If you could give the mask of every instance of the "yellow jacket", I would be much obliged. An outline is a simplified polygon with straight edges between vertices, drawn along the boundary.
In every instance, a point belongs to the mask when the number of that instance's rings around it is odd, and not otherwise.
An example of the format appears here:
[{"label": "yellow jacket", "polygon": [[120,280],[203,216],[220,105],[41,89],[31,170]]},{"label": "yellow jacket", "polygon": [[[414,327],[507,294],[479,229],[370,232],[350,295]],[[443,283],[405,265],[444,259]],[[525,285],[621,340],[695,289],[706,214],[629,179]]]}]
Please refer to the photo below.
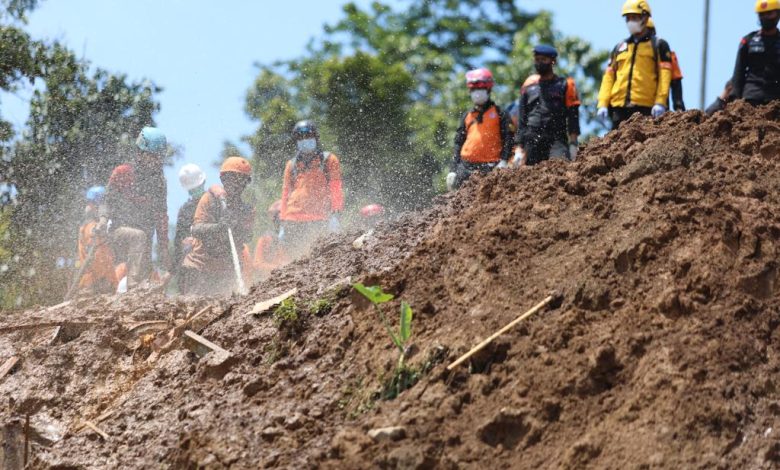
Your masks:
[{"label": "yellow jacket", "polygon": [[672,75],[672,58],[670,48],[666,40],[649,35],[637,40],[632,37],[616,46],[611,53],[608,67],[602,81],[598,101],[598,107],[628,107],[632,106],[651,107],[656,104],[667,105]]}]

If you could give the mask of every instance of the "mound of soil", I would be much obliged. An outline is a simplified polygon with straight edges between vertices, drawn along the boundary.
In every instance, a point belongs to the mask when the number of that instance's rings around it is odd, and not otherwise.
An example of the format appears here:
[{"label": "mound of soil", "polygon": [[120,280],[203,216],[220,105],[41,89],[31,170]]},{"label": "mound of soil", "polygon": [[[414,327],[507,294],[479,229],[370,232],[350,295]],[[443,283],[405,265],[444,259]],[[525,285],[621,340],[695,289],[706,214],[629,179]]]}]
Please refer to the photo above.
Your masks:
[{"label": "mound of soil", "polygon": [[[18,356],[19,364],[0,380],[3,466],[20,469],[26,458],[32,468],[200,467],[213,468],[473,468],[774,468],[780,465],[780,396],[776,377],[780,367],[778,252],[780,245],[780,104],[756,108],[737,102],[709,120],[699,112],[675,113],[656,121],[635,118],[585,148],[576,164],[551,163],[530,169],[494,172],[439,200],[432,209],[380,226],[360,249],[352,246],[357,234],[320,240],[315,256],[290,265],[240,299],[169,299],[150,293],[86,300],[58,308],[3,316],[0,326],[0,360]],[[384,399],[381,390],[391,376],[398,356],[374,308],[349,288],[347,278],[380,285],[397,297],[383,308],[393,320],[403,298],[415,311],[407,362],[419,373],[419,382],[393,399]],[[561,292],[563,301],[523,322],[464,365],[448,373],[446,364],[553,292]],[[299,320],[291,326],[272,314],[249,315],[255,304],[293,288]],[[201,355],[172,340],[187,327],[230,352]],[[65,323],[56,338],[51,327],[23,328],[33,323]]]}]

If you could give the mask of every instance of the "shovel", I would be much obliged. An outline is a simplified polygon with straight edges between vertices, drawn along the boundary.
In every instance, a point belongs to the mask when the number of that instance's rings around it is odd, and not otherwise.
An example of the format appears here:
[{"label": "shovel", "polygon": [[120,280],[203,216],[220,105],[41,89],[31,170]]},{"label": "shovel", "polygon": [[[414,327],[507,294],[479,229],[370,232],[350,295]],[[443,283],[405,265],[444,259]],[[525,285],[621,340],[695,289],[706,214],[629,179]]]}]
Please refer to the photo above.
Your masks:
[{"label": "shovel", "polygon": [[[231,254],[236,280],[236,285],[239,295],[246,295],[248,292],[242,276],[240,263],[236,246],[231,228],[227,227],[228,235],[231,250]],[[223,211],[226,209],[226,203],[224,199],[220,200]]]}]

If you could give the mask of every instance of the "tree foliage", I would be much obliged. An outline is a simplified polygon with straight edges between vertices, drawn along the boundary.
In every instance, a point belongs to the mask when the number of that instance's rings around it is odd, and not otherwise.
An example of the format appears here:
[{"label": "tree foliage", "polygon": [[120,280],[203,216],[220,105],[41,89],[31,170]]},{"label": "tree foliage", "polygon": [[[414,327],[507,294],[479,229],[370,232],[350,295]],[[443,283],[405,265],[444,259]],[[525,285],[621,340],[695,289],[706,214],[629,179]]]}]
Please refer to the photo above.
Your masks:
[{"label": "tree foliage", "polygon": [[295,155],[288,136],[296,119],[311,118],[319,123],[326,148],[341,156],[350,203],[355,204],[372,200],[396,209],[409,209],[427,203],[442,185],[440,175],[452,159],[452,139],[463,113],[469,109],[468,94],[463,84],[465,71],[482,65],[492,68],[498,83],[493,97],[504,106],[516,99],[520,84],[533,72],[532,47],[539,42],[555,44],[561,52],[559,71],[576,77],[585,103],[595,102],[597,79],[607,54],[579,38],[564,35],[554,29],[549,12],[532,13],[522,9],[512,0],[428,0],[420,2],[408,1],[396,9],[376,0],[365,10],[350,2],[343,7],[344,17],[334,25],[325,26],[322,38],[312,41],[304,57],[260,67],[257,79],[247,94],[246,114],[260,123],[255,133],[248,137],[256,163],[267,178],[280,179],[284,161]]},{"label": "tree foliage", "polygon": [[[10,127],[0,165],[0,186],[6,193],[0,215],[2,234],[0,242],[0,298],[6,304],[24,305],[33,302],[43,303],[61,299],[68,276],[68,270],[56,268],[57,260],[74,259],[75,241],[83,210],[84,190],[93,185],[105,185],[112,168],[128,159],[133,140],[143,126],[153,124],[153,115],[159,108],[154,97],[161,90],[150,82],[130,82],[125,75],[110,73],[100,69],[90,72],[90,65],[59,44],[46,44],[30,40],[25,32],[13,26],[1,26],[0,33],[10,32],[20,39],[17,43],[0,42],[0,55],[17,59],[14,66],[2,61],[4,69],[0,70],[0,86],[8,89],[25,77],[36,84],[30,104],[30,116],[21,135],[15,135]],[[22,5],[35,5],[35,1],[4,2],[16,18],[20,17]]]}]

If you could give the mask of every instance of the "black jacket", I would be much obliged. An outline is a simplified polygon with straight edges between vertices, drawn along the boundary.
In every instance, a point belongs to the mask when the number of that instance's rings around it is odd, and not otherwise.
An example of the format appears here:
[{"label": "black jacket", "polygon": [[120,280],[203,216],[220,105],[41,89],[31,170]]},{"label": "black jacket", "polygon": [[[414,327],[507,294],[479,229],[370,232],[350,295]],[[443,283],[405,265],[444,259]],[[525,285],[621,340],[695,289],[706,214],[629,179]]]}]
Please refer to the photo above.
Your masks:
[{"label": "black jacket", "polygon": [[760,30],[743,37],[738,52],[732,81],[733,89],[730,99],[744,99],[754,104],[764,104],[780,98],[780,34],[773,36],[763,35]]},{"label": "black jacket", "polygon": [[579,102],[576,89],[573,82],[564,77],[556,77],[551,80],[544,80],[529,86],[524,90],[520,97],[518,127],[515,140],[519,146],[525,146],[528,141],[556,141],[568,143],[569,134],[580,134],[579,113]]}]

